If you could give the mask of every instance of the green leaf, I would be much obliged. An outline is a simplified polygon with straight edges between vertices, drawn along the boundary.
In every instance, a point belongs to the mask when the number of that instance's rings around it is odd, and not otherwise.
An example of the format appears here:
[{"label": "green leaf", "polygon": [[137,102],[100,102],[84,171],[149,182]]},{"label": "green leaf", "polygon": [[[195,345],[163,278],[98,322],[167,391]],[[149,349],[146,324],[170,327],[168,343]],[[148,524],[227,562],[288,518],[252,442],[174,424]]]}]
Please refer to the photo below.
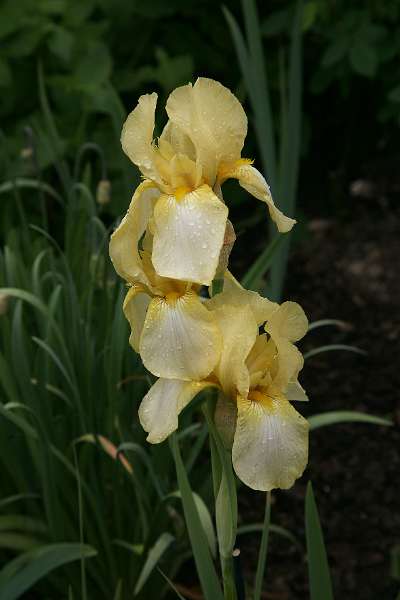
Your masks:
[{"label": "green leaf", "polygon": [[[269,529],[271,533],[275,533],[280,536],[285,538],[291,542],[295,546],[301,550],[301,544],[291,532],[285,528],[271,523],[270,522]],[[245,525],[238,527],[237,535],[243,535],[251,533],[262,533],[264,529],[264,523],[255,523],[253,524]]]},{"label": "green leaf", "polygon": [[10,67],[8,63],[4,60],[0,58],[0,87],[4,87],[4,88],[8,87],[11,83],[12,79],[12,75]]},{"label": "green leaf", "polygon": [[185,516],[186,523],[194,557],[205,600],[223,600],[222,592],[208,546],[207,539],[202,526],[187,476],[184,467],[178,444],[177,438],[174,433],[169,439],[172,453],[174,457],[179,488],[181,493]]},{"label": "green leaf", "polygon": [[153,547],[149,550],[147,558],[140,573],[138,580],[134,589],[134,595],[137,595],[142,589],[151,573],[154,569],[164,553],[175,539],[170,533],[164,532],[159,537]]},{"label": "green leaf", "polygon": [[167,582],[168,584],[175,593],[180,600],[186,600],[180,593],[175,586],[172,581],[168,578],[166,574],[165,575],[159,567],[158,570]]},{"label": "green leaf", "polygon": [[307,543],[307,553],[309,577],[310,596],[310,600],[333,600],[333,595],[330,572],[317,507],[315,501],[311,482],[309,482],[307,488],[305,508],[306,537]]},{"label": "green leaf", "polygon": [[303,8],[302,19],[302,31],[305,32],[311,28],[315,21],[317,16],[318,10],[318,2],[308,1]]},{"label": "green leaf", "polygon": [[371,45],[367,45],[367,43],[361,41],[355,43],[350,50],[350,62],[353,68],[357,73],[372,78],[376,74],[378,63],[378,57],[375,50]]},{"label": "green leaf", "polygon": [[322,319],[310,323],[308,329],[309,332],[317,328],[327,326],[336,326],[340,329],[344,330],[352,328],[351,327],[351,325],[343,321],[335,319]]},{"label": "green leaf", "polygon": [[400,103],[400,85],[398,85],[389,92],[388,97],[390,101],[396,103]]},{"label": "green leaf", "polygon": [[53,31],[49,38],[47,43],[50,51],[56,56],[60,58],[65,62],[67,62],[70,60],[74,43],[74,36],[68,30],[63,27],[59,26],[55,26]]},{"label": "green leaf", "polygon": [[309,351],[304,354],[304,360],[308,359],[321,353],[333,351],[346,351],[351,352],[362,355],[367,355],[367,352],[357,347],[343,344],[331,344],[329,345],[321,346],[317,348],[313,349]]},{"label": "green leaf", "polygon": [[393,424],[390,420],[375,416],[353,411],[329,411],[329,412],[317,414],[309,417],[308,420],[311,430],[313,430],[321,427],[340,423],[353,422],[367,423],[388,426],[392,426]]},{"label": "green leaf", "polygon": [[261,543],[258,557],[257,568],[254,587],[254,600],[261,600],[262,589],[265,571],[267,553],[269,537],[271,508],[271,492],[266,492],[266,500],[264,521],[262,531]]},{"label": "green leaf", "polygon": [[104,44],[97,43],[90,46],[87,53],[79,60],[77,68],[75,72],[75,79],[79,88],[83,89],[94,90],[103,83],[107,81],[111,74],[112,65],[110,55],[108,49]]},{"label": "green leaf", "polygon": [[348,40],[345,36],[341,38],[335,39],[333,43],[329,45],[323,54],[321,60],[321,65],[324,67],[329,67],[339,62],[343,58],[345,57],[348,51]]},{"label": "green leaf", "polygon": [[258,290],[259,288],[260,281],[270,267],[276,250],[282,243],[284,239],[283,234],[275,237],[272,241],[263,251],[243,277],[241,282],[244,287],[251,290]]},{"label": "green leaf", "polygon": [[[213,522],[209,511],[203,500],[199,495],[192,491],[194,500],[198,513],[199,517],[205,533],[207,537],[208,543],[212,556],[215,557],[216,555],[216,537]],[[182,499],[181,491],[177,491],[168,495],[166,498],[175,497]]]},{"label": "green leaf", "polygon": [[392,578],[398,581],[400,581],[400,544],[398,544],[391,548],[390,556],[391,560],[390,561],[390,574]]},{"label": "green leaf", "polygon": [[263,36],[268,37],[272,37],[280,34],[288,30],[288,22],[290,18],[290,12],[288,8],[280,10],[274,11],[261,25],[261,32]]},{"label": "green leaf", "polygon": [[94,548],[76,543],[61,543],[43,546],[23,554],[14,559],[5,566],[0,572],[0,600],[15,600],[32,587],[35,583],[55,569],[63,565],[82,558],[89,558],[94,556],[98,553]]}]

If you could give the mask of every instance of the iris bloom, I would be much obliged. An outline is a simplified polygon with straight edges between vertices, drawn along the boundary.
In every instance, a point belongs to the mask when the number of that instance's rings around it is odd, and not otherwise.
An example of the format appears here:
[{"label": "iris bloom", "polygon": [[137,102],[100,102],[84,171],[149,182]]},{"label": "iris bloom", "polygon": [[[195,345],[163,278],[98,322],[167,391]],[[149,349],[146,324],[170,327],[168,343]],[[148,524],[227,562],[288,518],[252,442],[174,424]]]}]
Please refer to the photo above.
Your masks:
[{"label": "iris bloom", "polygon": [[[220,402],[227,403],[234,411],[232,458],[234,468],[239,478],[251,488],[264,491],[276,488],[289,488],[302,473],[307,463],[308,451],[308,423],[291,405],[291,400],[308,400],[297,379],[303,364],[303,358],[293,342],[299,340],[307,332],[307,320],[300,306],[292,302],[285,302],[280,306],[242,288],[232,278],[227,281],[223,292],[209,302],[210,308],[216,316],[222,339],[222,348],[219,362],[209,378],[190,382],[164,379],[159,379],[144,398],[139,410],[139,417],[142,425],[149,434],[147,440],[153,443],[161,442],[178,427],[178,415],[197,393],[208,386],[218,387],[224,393]],[[262,333],[258,332],[263,325]]]},{"label": "iris bloom", "polygon": [[240,158],[247,131],[247,119],[241,104],[229,90],[213,79],[199,78],[193,86],[189,84],[178,88],[170,94],[166,107],[169,119],[157,142],[153,139],[157,94],[142,95],[139,99],[138,104],[128,117],[123,127],[121,140],[124,151],[141,172],[146,182],[145,187],[139,187],[129,210],[140,210],[140,205],[147,205],[141,211],[147,215],[149,227],[153,234],[152,263],[160,276],[202,284],[210,285],[215,275],[223,242],[228,213],[228,209],[222,200],[221,185],[227,178],[236,178],[241,186],[257,198],[266,203],[271,217],[281,232],[288,232],[296,222],[281,213],[274,204],[267,183],[260,173],[252,166],[250,160]]},{"label": "iris bloom", "polygon": [[[146,368],[156,376],[182,380],[200,380],[210,374],[219,358],[221,341],[219,331],[214,314],[204,306],[198,294],[199,286],[192,283],[159,276],[154,269],[151,258],[153,243],[153,236],[148,230],[145,234],[147,218],[155,199],[154,191],[150,184],[145,182],[137,189],[136,196],[144,197],[146,201],[136,205],[136,198],[133,199],[134,210],[130,209],[118,228],[112,236],[110,244],[110,255],[116,270],[131,286],[125,298],[123,310],[131,326],[130,342],[135,351],[139,352]],[[141,240],[141,246],[133,244],[131,240]]]}]

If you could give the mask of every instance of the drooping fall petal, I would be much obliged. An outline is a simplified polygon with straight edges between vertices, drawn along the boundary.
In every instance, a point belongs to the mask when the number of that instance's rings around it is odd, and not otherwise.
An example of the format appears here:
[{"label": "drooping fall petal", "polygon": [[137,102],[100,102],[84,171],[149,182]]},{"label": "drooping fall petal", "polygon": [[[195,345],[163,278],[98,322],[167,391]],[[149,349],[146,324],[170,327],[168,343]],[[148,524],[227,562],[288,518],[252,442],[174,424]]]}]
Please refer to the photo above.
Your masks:
[{"label": "drooping fall petal", "polygon": [[139,352],[139,345],[145,319],[150,300],[149,293],[145,286],[138,284],[131,287],[126,295],[123,306],[124,313],[131,326],[131,333],[129,339],[129,343],[138,354]]},{"label": "drooping fall petal", "polygon": [[220,177],[224,180],[230,178],[235,178],[243,188],[256,198],[266,203],[268,208],[271,219],[275,222],[279,232],[285,233],[291,230],[296,221],[283,214],[276,206],[273,201],[269,187],[265,179],[262,174],[244,159],[230,165],[226,165],[220,172]]},{"label": "drooping fall petal", "polygon": [[147,369],[157,376],[185,380],[200,380],[208,376],[218,361],[221,347],[221,337],[213,314],[203,306],[199,297],[191,291],[180,297],[175,297],[171,294],[165,298],[154,298],[149,306],[140,342],[140,351],[143,362]]},{"label": "drooping fall petal", "polygon": [[174,196],[162,195],[157,202],[154,211],[154,234],[152,260],[155,268],[159,275],[207,285],[211,284],[215,274],[224,237],[228,212],[227,207],[219,200],[208,186],[204,185],[178,199]]},{"label": "drooping fall petal", "polygon": [[262,400],[254,401],[239,397],[237,403],[238,409],[236,429],[232,451],[233,466],[238,477],[247,485],[256,490],[269,491],[275,488],[288,489],[294,484],[295,480],[301,476],[306,466],[308,457],[308,422],[283,398],[270,398],[266,397]]},{"label": "drooping fall petal", "polygon": [[138,249],[138,243],[145,231],[154,209],[155,202],[160,194],[159,190],[150,181],[144,181],[138,186],[133,197],[127,213],[111,237],[109,249],[111,259],[118,274],[128,282],[133,284],[139,281],[145,284],[149,283],[144,273]]},{"label": "drooping fall petal", "polygon": [[160,443],[178,428],[178,417],[180,413],[195,396],[205,388],[214,385],[208,382],[192,382],[164,379],[158,379],[143,399],[139,408],[139,419],[143,428],[148,434],[147,441],[151,443]]},{"label": "drooping fall petal", "polygon": [[191,139],[195,147],[197,158],[203,167],[203,172],[209,184],[213,187],[219,162],[232,161],[239,159],[247,132],[247,118],[241,104],[233,94],[220,83],[208,78],[198,78],[194,85],[190,84],[178,88],[171,93],[167,102],[166,109],[170,120]]}]

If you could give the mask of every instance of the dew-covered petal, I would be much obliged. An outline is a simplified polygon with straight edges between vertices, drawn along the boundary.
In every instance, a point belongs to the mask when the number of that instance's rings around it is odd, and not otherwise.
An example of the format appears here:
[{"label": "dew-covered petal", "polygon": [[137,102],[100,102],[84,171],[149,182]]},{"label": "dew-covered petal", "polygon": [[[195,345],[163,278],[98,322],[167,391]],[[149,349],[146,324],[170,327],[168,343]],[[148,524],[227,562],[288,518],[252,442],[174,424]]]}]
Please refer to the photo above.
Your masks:
[{"label": "dew-covered petal", "polygon": [[263,400],[253,401],[240,397],[237,401],[238,411],[236,429],[232,451],[233,466],[237,475],[246,485],[256,490],[269,491],[276,488],[287,489],[293,485],[296,479],[301,476],[307,464],[308,458],[308,423],[291,405],[286,399],[264,397]]},{"label": "dew-covered petal", "polygon": [[278,309],[279,305],[262,296],[256,292],[245,289],[228,270],[224,278],[224,287],[221,293],[217,294],[207,301],[207,305],[211,310],[222,306],[225,304],[230,304],[237,307],[244,306],[250,306],[258,325],[262,324],[270,318],[274,312]]},{"label": "dew-covered petal", "polygon": [[140,284],[131,286],[124,300],[123,309],[124,313],[131,326],[131,332],[129,340],[130,344],[137,353],[139,353],[139,343],[150,299],[148,288]]},{"label": "dew-covered petal", "polygon": [[154,209],[155,202],[160,195],[160,191],[149,181],[144,181],[138,187],[135,192],[128,210],[120,224],[111,236],[109,250],[111,259],[117,273],[128,282],[133,284],[139,282],[149,284],[144,272],[138,249],[138,243],[145,231]]},{"label": "dew-covered petal", "polygon": [[294,342],[300,340],[308,332],[308,320],[301,306],[293,301],[286,301],[280,305],[278,310],[271,315],[266,324],[265,329],[273,338],[282,338]]},{"label": "dew-covered petal", "polygon": [[210,285],[214,277],[218,264],[219,256],[224,239],[228,210],[226,206],[216,197],[209,186],[204,185],[178,199],[172,195],[164,195],[159,198],[154,211],[154,235],[152,261],[158,274],[167,277],[203,284]]},{"label": "dew-covered petal", "polygon": [[140,343],[140,352],[143,362],[147,369],[156,376],[184,380],[200,380],[209,375],[215,366],[219,358],[221,346],[221,337],[213,314],[203,306],[199,297],[192,292],[188,292],[180,297],[172,293],[165,298],[154,298],[149,305]]},{"label": "dew-covered petal", "polygon": [[214,371],[220,383],[225,394],[230,398],[235,399],[238,392],[245,396],[247,395],[250,382],[248,369],[246,363],[246,359],[250,351],[256,340],[258,333],[258,328],[257,323],[251,310],[248,306],[237,307],[229,305],[224,305],[214,311],[216,318],[222,337],[222,348],[219,363]]},{"label": "dew-covered petal", "polygon": [[237,179],[240,185],[253,196],[267,204],[270,216],[275,223],[279,232],[284,233],[289,232],[297,221],[284,215],[275,205],[271,195],[270,189],[265,179],[262,174],[244,159],[239,161],[235,164],[229,165],[225,165],[221,171],[219,176],[223,179],[233,178]]},{"label": "dew-covered petal", "polygon": [[195,396],[204,389],[213,385],[211,382],[192,382],[164,379],[158,379],[145,396],[142,401],[138,412],[140,422],[143,428],[148,434],[147,441],[151,443],[160,443],[178,428],[178,417],[180,413]]},{"label": "dew-covered petal", "polygon": [[205,78],[198,78],[194,85],[190,84],[178,88],[171,93],[167,102],[166,109],[170,120],[191,139],[196,149],[196,156],[203,168],[203,173],[211,187],[214,183],[219,163],[237,160],[240,156],[247,132],[247,118],[241,104],[231,92],[221,84],[211,79]]}]

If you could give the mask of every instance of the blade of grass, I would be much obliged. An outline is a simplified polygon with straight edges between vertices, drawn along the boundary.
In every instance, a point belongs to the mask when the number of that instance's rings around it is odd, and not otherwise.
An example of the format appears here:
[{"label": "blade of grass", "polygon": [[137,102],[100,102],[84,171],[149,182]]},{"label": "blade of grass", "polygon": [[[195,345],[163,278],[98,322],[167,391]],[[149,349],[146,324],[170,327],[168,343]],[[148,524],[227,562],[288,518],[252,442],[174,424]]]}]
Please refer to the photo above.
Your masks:
[{"label": "blade of grass", "polygon": [[244,287],[248,289],[258,291],[260,281],[271,266],[275,253],[282,244],[284,240],[283,234],[275,237],[263,251],[246,273],[241,282]]},{"label": "blade of grass", "polygon": [[207,539],[203,530],[188,479],[184,467],[178,444],[176,435],[174,433],[169,439],[172,453],[175,461],[178,483],[182,497],[186,523],[196,565],[203,592],[206,600],[223,600],[222,592],[208,546]]},{"label": "blade of grass", "polygon": [[351,352],[362,355],[367,355],[367,352],[357,347],[349,345],[341,344],[332,344],[328,345],[322,346],[316,348],[309,351],[304,354],[304,358],[305,360],[322,353],[326,352],[335,351],[339,351],[341,350]]},{"label": "blade of grass", "polygon": [[328,561],[320,522],[311,482],[309,482],[307,488],[305,508],[305,517],[309,579],[310,595],[310,600],[334,600]]},{"label": "blade of grass", "polygon": [[311,430],[330,425],[341,423],[356,422],[387,426],[392,426],[393,422],[387,419],[354,411],[329,411],[329,412],[318,414],[308,417],[308,420]]},{"label": "blade of grass", "polygon": [[155,543],[150,549],[147,557],[139,576],[138,580],[134,589],[134,596],[136,596],[142,589],[154,569],[164,553],[175,540],[174,536],[167,532],[163,532],[159,537]]},{"label": "blade of grass", "polygon": [[0,600],[16,600],[25,592],[33,587],[35,583],[58,567],[79,559],[83,556],[89,558],[97,555],[97,551],[90,546],[73,543],[50,544],[33,550],[19,556],[7,564],[0,572]]},{"label": "blade of grass", "polygon": [[254,593],[254,600],[261,600],[262,589],[265,571],[267,553],[269,536],[271,508],[271,492],[267,492],[266,496],[265,513],[263,526],[261,542],[258,558],[257,569],[255,578]]}]

